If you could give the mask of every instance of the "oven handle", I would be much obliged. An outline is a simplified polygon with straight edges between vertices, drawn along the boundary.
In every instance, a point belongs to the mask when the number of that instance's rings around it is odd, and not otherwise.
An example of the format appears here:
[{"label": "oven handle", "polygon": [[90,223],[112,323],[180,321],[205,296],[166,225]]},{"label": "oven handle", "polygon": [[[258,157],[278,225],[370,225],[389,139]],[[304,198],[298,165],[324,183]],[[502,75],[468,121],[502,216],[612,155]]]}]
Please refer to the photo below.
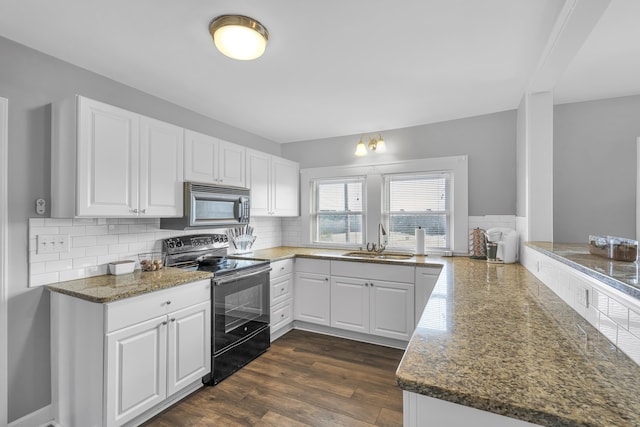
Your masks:
[{"label": "oven handle", "polygon": [[238,272],[231,275],[222,277],[218,279],[214,278],[213,281],[214,285],[217,286],[234,281],[261,274],[263,274],[272,270],[270,266],[257,270],[255,270],[249,273],[244,274],[246,273]]}]

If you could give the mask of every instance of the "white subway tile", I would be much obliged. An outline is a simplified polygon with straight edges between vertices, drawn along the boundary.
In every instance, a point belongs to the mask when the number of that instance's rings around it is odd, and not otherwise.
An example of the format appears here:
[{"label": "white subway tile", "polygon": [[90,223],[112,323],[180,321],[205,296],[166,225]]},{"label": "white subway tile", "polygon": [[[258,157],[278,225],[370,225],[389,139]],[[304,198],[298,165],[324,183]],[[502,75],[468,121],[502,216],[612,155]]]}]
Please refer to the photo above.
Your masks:
[{"label": "white subway tile", "polygon": [[119,261],[121,259],[119,255],[117,254],[109,254],[111,255],[99,256],[97,258],[97,264],[101,265],[102,264],[107,264],[111,262]]},{"label": "white subway tile", "polygon": [[615,322],[610,318],[606,316],[601,312],[599,318],[599,324],[598,328],[600,332],[608,338],[612,343],[616,344],[617,340],[617,326]]},{"label": "white subway tile", "polygon": [[108,233],[108,226],[106,225],[98,225],[94,226],[87,226],[86,229],[86,234],[89,235],[96,235],[94,236],[103,235],[107,235]]},{"label": "white subway tile", "polygon": [[30,262],[39,262],[56,261],[60,259],[59,254],[57,253],[46,253],[38,254],[34,252],[36,251],[32,251],[31,253],[30,251]]},{"label": "white subway tile", "polygon": [[77,248],[71,248],[69,252],[63,252],[59,254],[61,260],[64,259],[80,258],[85,256],[87,248],[83,247],[79,247]]},{"label": "white subway tile", "polygon": [[107,245],[99,245],[101,246],[97,246],[87,247],[85,253],[87,257],[91,256],[108,255],[109,253],[109,246]]},{"label": "white subway tile", "polygon": [[97,265],[97,257],[93,256],[94,257],[89,257],[79,258],[73,259],[73,266],[72,268],[76,269],[83,268],[92,267]]},{"label": "white subway tile", "polygon": [[115,234],[111,235],[111,234],[107,235],[101,236],[96,236],[96,244],[99,245],[104,245],[117,244],[119,241],[119,235]]},{"label": "white subway tile", "polygon": [[118,237],[118,243],[121,244],[126,244],[138,242],[139,240],[136,234],[119,234]]},{"label": "white subway tile", "polygon": [[618,329],[617,345],[623,352],[638,364],[640,364],[640,339],[629,332],[621,328]]},{"label": "white subway tile", "polygon": [[596,289],[592,287],[592,303],[596,308],[598,310],[603,313],[608,313],[608,297],[600,292]]},{"label": "white subway tile", "polygon": [[72,219],[62,218],[45,218],[44,221],[45,226],[50,227],[52,226],[67,227],[72,225]]},{"label": "white subway tile", "polygon": [[128,244],[112,244],[114,245],[109,245],[109,253],[111,254],[115,254],[124,253],[128,252]]},{"label": "white subway tile", "polygon": [[93,225],[97,224],[97,219],[93,218],[74,218],[73,221],[73,225]]},{"label": "white subway tile", "polygon": [[65,281],[81,279],[86,277],[85,269],[83,268],[79,268],[81,269],[74,269],[65,271],[61,271],[59,274],[59,280],[61,281]]},{"label": "white subway tile", "polygon": [[123,224],[128,225],[133,224],[137,224],[138,221],[137,218],[119,218],[118,220],[118,224]]},{"label": "white subway tile", "polygon": [[29,238],[35,238],[39,235],[52,235],[59,234],[59,230],[58,227],[30,227],[29,232]]},{"label": "white subway tile", "polygon": [[91,266],[86,268],[85,271],[85,275],[86,277],[90,277],[102,275],[106,275],[108,271],[108,265],[97,265],[95,266]]},{"label": "white subway tile", "polygon": [[108,218],[104,220],[105,224],[118,224],[118,219],[116,218]]},{"label": "white subway tile", "polygon": [[128,249],[126,250],[130,253],[134,253],[136,254],[144,252],[152,252],[153,250],[153,244],[152,244],[145,242],[139,242],[135,243],[132,243],[128,244]]},{"label": "white subway tile", "polygon": [[159,230],[154,230],[154,239],[157,240],[163,240],[172,237],[171,232],[165,230],[157,231]]},{"label": "white subway tile", "polygon": [[135,223],[137,224],[133,224],[129,225],[129,233],[143,233],[148,231],[148,227],[147,224],[143,224]]},{"label": "white subway tile", "polygon": [[124,234],[129,233],[129,226],[127,225],[119,225],[111,224],[109,225],[108,226],[108,233],[111,234]]},{"label": "white subway tile", "polygon": [[45,225],[45,219],[43,218],[29,218],[28,225],[29,223],[29,227],[44,227]]},{"label": "white subway tile", "polygon": [[46,272],[46,262],[32,262],[29,267],[29,271],[30,275],[42,274]]},{"label": "white subway tile", "polygon": [[71,226],[67,227],[60,227],[59,229],[59,233],[62,234],[66,234],[70,236],[82,236],[86,234],[86,226]]},{"label": "white subway tile", "polygon": [[72,268],[72,262],[69,258],[68,260],[63,260],[46,262],[46,271],[47,273],[54,272],[59,272],[64,270],[68,270]]},{"label": "white subway tile", "polygon": [[59,275],[56,271],[55,273],[49,273],[31,276],[30,281],[30,286],[32,287],[55,283],[59,282]]},{"label": "white subway tile", "polygon": [[629,314],[629,331],[635,335],[636,337],[640,338],[640,314],[630,309]]},{"label": "white subway tile", "polygon": [[73,248],[84,247],[95,246],[96,244],[96,236],[74,236],[76,237],[72,237],[72,246]]},{"label": "white subway tile", "polygon": [[619,325],[626,329],[629,329],[629,311],[627,307],[621,304],[612,298],[610,298],[608,308],[608,316]]}]

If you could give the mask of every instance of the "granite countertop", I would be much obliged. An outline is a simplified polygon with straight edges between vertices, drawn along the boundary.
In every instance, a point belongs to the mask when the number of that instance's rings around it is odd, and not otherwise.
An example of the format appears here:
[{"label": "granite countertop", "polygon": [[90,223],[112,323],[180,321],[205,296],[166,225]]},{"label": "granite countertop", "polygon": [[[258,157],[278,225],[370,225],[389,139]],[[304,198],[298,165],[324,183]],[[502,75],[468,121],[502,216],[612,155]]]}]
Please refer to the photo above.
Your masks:
[{"label": "granite countertop", "polygon": [[193,271],[188,271],[177,268],[166,267],[161,270],[144,272],[136,269],[133,273],[121,275],[105,275],[90,277],[47,285],[46,288],[51,291],[65,294],[97,303],[106,303],[168,288],[212,277],[211,272]]},{"label": "granite countertop", "polygon": [[[401,261],[384,261],[388,263],[420,266],[435,265],[444,267],[396,373],[399,386],[405,390],[546,426],[613,426],[640,425],[640,413],[637,409],[640,395],[640,367],[616,348],[590,324],[519,264],[492,264],[463,257],[434,257],[430,256]],[[256,251],[241,256],[274,261],[296,257],[379,263],[383,261],[353,259],[341,255],[346,251],[308,248],[281,247]]]},{"label": "granite countertop", "polygon": [[404,260],[390,259],[380,259],[360,258],[347,256],[343,255],[351,250],[341,249],[330,249],[299,247],[282,246],[273,248],[258,250],[249,253],[239,254],[231,254],[232,257],[268,260],[272,262],[287,259],[296,258],[311,258],[331,260],[349,261],[384,264],[419,266],[441,266],[443,257],[430,255],[414,255],[412,258]]},{"label": "granite countertop", "polygon": [[630,262],[616,261],[602,257],[590,254],[588,244],[572,243],[534,242],[528,242],[526,245],[560,262],[570,266],[630,296],[640,299],[640,289],[638,273],[638,262]]},{"label": "granite countertop", "polygon": [[639,425],[640,367],[616,348],[602,335],[519,264],[501,265],[457,257],[446,263],[397,371],[397,383],[405,390],[546,426],[616,426]]}]

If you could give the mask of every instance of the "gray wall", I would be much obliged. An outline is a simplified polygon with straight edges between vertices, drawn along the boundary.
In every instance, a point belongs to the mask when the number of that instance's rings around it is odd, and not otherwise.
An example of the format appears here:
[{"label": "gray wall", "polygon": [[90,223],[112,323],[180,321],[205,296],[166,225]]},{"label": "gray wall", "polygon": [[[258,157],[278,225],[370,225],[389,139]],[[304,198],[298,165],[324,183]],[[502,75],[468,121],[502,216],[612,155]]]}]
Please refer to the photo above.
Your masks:
[{"label": "gray wall", "polygon": [[469,156],[469,215],[516,214],[516,110],[402,129],[383,131],[382,135],[386,142],[388,153],[384,154],[370,153],[361,159],[354,156],[355,147],[359,139],[358,135],[284,144],[282,148],[282,156],[300,162],[301,168],[355,164],[378,163],[388,161],[451,156],[465,154]]},{"label": "gray wall", "polygon": [[516,170],[517,176],[516,183],[517,187],[516,206],[516,215],[524,218],[527,214],[526,209],[526,124],[525,96],[523,97],[518,108],[517,117],[517,121],[516,164]]},{"label": "gray wall", "polygon": [[35,215],[34,204],[36,199],[42,197],[49,202],[50,152],[50,103],[58,99],[80,94],[188,128],[274,154],[280,155],[280,146],[276,143],[208,118],[95,74],[42,54],[0,37],[0,96],[9,98],[9,204],[8,208],[9,232],[9,246],[8,333],[8,416],[10,422],[51,403],[50,382],[50,361],[49,302],[48,293],[41,288],[28,289],[27,218]]},{"label": "gray wall", "polygon": [[587,102],[557,105],[554,110],[554,240],[560,242],[581,242],[586,243],[590,234],[601,234],[632,238],[636,235],[636,138],[640,136],[640,95]]}]

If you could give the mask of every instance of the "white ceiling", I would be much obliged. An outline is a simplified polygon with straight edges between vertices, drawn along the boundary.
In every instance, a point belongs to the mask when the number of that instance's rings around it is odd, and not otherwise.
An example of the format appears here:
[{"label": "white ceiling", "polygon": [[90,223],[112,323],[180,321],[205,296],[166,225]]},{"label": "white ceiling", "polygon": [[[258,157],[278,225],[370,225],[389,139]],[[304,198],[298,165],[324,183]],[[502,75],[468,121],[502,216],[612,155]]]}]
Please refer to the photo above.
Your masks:
[{"label": "white ceiling", "polygon": [[[278,142],[290,142],[412,126],[512,109],[516,108],[534,71],[563,2],[558,0],[326,0],[322,1],[280,0],[186,0],[121,0],[99,1],[77,0],[0,0],[0,35],[218,120]],[[558,101],[566,102],[640,92],[640,51],[637,21],[640,5],[637,0],[615,0],[557,87]],[[215,16],[231,13],[245,14],[261,21],[269,30],[270,38],[265,55],[254,62],[233,61],[216,51],[208,32],[208,24]]]}]

